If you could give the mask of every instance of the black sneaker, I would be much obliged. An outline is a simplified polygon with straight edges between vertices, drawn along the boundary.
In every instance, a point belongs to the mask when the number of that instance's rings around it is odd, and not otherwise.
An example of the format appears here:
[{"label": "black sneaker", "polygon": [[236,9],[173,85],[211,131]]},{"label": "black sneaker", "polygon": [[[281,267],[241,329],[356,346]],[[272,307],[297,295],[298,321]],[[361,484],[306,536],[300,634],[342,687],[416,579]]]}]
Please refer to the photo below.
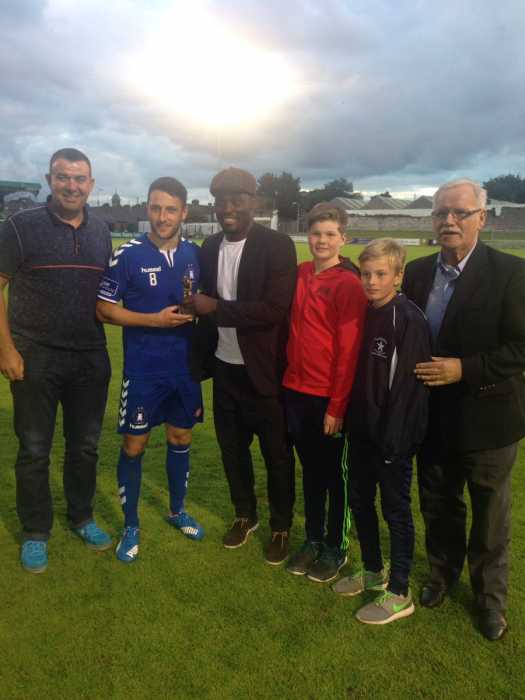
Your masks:
[{"label": "black sneaker", "polygon": [[236,518],[231,527],[226,533],[223,538],[223,544],[225,548],[229,548],[231,549],[240,547],[245,544],[250,534],[258,528],[259,524],[257,520],[252,520],[249,518]]},{"label": "black sneaker", "polygon": [[311,566],[306,575],[312,581],[325,583],[335,579],[339,571],[347,562],[347,553],[338,548],[329,547],[325,546],[319,558]]},{"label": "black sneaker", "polygon": [[265,549],[265,556],[267,563],[274,565],[278,565],[284,562],[288,556],[289,548],[288,531],[277,531],[272,533],[272,538]]},{"label": "black sneaker", "polygon": [[287,564],[286,571],[294,575],[305,575],[317,559],[321,553],[322,546],[320,542],[306,540],[303,544],[300,549],[295,552],[290,558]]}]

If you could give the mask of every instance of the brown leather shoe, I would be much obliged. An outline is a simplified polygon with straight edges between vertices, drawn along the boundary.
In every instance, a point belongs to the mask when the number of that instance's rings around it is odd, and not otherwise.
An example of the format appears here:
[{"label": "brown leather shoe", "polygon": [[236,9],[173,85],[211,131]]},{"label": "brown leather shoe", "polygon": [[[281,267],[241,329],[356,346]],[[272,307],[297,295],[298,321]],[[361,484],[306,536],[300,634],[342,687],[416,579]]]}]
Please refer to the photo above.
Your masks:
[{"label": "brown leather shoe", "polygon": [[238,548],[245,544],[250,534],[258,528],[259,524],[257,520],[252,520],[249,518],[244,518],[240,517],[235,519],[232,525],[223,538],[223,544],[225,548]]},{"label": "brown leather shoe", "polygon": [[274,565],[278,565],[282,563],[287,559],[289,551],[289,535],[288,531],[272,532],[272,538],[265,548],[265,556],[267,563]]}]

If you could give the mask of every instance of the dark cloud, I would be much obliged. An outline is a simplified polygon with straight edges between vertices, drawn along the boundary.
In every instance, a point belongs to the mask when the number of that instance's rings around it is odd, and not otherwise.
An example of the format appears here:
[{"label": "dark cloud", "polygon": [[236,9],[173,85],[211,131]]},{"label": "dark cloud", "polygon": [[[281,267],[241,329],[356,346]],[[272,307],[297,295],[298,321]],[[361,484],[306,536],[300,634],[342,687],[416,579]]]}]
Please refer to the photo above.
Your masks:
[{"label": "dark cloud", "polygon": [[[225,91],[243,95],[235,74],[226,76],[214,74],[213,52],[221,52],[220,28],[226,28],[254,46],[262,46],[285,57],[300,78],[301,90],[271,117],[253,127],[208,128],[173,114],[143,94],[143,83],[125,72],[126,58],[135,55],[160,30],[168,6],[173,27],[173,79],[165,88],[177,99],[178,74],[192,74],[192,55],[177,55],[177,32],[183,32],[187,3],[85,2],[19,0],[2,8],[3,41],[0,45],[0,178],[41,179],[52,151],[65,144],[84,148],[93,159],[98,185],[106,192],[117,190],[128,197],[140,196],[157,174],[178,173],[194,191],[204,192],[213,172],[223,164],[237,163],[255,172],[290,170],[310,187],[343,175],[365,189],[404,189],[434,185],[446,177],[464,174],[484,179],[503,172],[525,170],[525,92],[522,87],[525,65],[522,38],[525,34],[525,9],[521,0],[510,0],[503,5],[447,0],[431,6],[424,2],[362,2],[297,0],[257,2],[245,0],[215,1],[197,5],[216,17],[217,43],[210,54],[209,81],[224,81]],[[195,52],[203,49],[195,32]]]}]

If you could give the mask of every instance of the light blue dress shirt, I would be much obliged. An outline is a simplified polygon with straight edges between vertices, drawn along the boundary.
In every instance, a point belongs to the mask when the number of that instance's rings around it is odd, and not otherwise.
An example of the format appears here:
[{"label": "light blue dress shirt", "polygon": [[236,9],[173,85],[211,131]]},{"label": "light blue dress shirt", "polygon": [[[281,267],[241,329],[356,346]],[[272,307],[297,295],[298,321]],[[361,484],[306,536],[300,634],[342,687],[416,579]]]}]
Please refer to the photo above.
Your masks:
[{"label": "light blue dress shirt", "polygon": [[447,307],[455,288],[457,281],[474,249],[474,248],[456,265],[450,265],[444,262],[441,252],[439,252],[434,280],[427,302],[425,311],[430,327],[434,349]]}]

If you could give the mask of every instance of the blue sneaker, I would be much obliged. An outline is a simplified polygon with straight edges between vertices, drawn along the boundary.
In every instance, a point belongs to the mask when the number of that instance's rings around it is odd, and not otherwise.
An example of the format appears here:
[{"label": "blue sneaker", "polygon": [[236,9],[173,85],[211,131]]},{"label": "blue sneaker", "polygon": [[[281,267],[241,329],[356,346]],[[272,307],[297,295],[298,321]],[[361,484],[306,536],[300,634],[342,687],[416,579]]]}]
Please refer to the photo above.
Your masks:
[{"label": "blue sneaker", "polygon": [[23,544],[21,550],[21,563],[24,569],[32,573],[40,573],[46,570],[48,564],[47,541],[41,540],[26,540]]},{"label": "blue sneaker", "polygon": [[74,533],[82,539],[89,548],[99,551],[105,550],[111,547],[112,542],[111,537],[97,526],[94,520],[93,520],[77,528],[72,528]]},{"label": "blue sneaker", "polygon": [[137,559],[139,550],[140,534],[139,527],[125,527],[123,531],[122,536],[116,548],[116,555],[119,560],[125,563],[131,563]]},{"label": "blue sneaker", "polygon": [[190,539],[195,540],[201,540],[204,536],[204,529],[197,521],[184,511],[182,511],[178,514],[173,516],[167,516],[167,522],[179,530]]}]

